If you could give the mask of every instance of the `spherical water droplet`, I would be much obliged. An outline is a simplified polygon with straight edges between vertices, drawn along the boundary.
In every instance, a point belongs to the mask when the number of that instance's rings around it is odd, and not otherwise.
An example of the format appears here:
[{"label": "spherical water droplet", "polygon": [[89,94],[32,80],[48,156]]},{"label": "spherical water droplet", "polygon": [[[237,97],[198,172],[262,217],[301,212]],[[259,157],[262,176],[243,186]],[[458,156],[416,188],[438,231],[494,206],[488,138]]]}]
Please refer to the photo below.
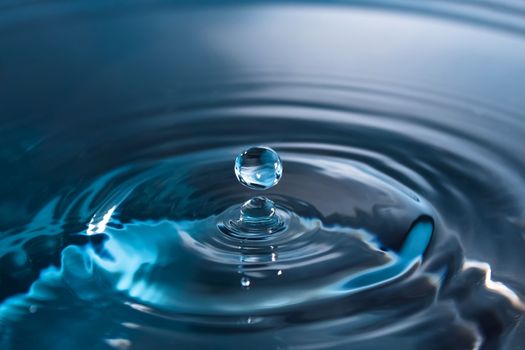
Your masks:
[{"label": "spherical water droplet", "polygon": [[251,283],[250,279],[246,277],[242,277],[240,283],[241,281],[241,286],[245,288],[248,288],[249,287]]},{"label": "spherical water droplet", "polygon": [[238,180],[244,185],[252,189],[264,190],[272,187],[278,183],[282,175],[283,170],[281,161],[277,153],[269,147],[258,146],[249,148],[238,155],[235,162],[235,173]]}]

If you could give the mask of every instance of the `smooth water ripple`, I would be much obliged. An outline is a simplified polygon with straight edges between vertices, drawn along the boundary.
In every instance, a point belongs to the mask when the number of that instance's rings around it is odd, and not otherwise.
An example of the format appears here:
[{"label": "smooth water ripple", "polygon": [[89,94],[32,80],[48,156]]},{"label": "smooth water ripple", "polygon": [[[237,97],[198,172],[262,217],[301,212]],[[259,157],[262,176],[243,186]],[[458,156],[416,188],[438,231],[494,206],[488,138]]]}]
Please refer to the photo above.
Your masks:
[{"label": "smooth water ripple", "polygon": [[[1,59],[14,92],[28,81],[16,61],[41,56],[28,73],[37,88],[54,77],[54,89],[37,89],[29,103],[11,98],[0,104],[7,114],[21,118],[0,124],[3,170],[0,234],[0,349],[236,349],[520,349],[524,343],[525,281],[524,267],[525,160],[521,147],[525,131],[520,85],[525,47],[518,20],[503,27],[504,10],[477,27],[483,6],[468,16],[439,16],[460,6],[433,5],[425,19],[422,6],[400,1],[390,5],[321,6],[308,3],[243,5],[229,4],[227,10],[212,5],[158,4],[158,8],[121,14],[97,4],[88,16],[80,6],[75,20],[58,17],[46,25],[28,13],[18,20],[31,25],[1,42],[18,59]],[[484,69],[483,62],[441,52],[438,60],[432,48],[454,42],[453,50],[491,58],[490,67],[502,67],[501,77]],[[48,49],[42,38],[59,40],[65,51]],[[425,36],[444,32],[456,34],[445,41]],[[51,74],[55,62],[63,63],[60,74]],[[13,34],[17,21],[3,23]],[[17,48],[25,40],[32,43],[31,49]],[[483,49],[490,40],[499,50]],[[24,13],[15,4],[11,13]],[[501,80],[511,87],[502,92]],[[382,43],[373,41],[379,30]]]}]

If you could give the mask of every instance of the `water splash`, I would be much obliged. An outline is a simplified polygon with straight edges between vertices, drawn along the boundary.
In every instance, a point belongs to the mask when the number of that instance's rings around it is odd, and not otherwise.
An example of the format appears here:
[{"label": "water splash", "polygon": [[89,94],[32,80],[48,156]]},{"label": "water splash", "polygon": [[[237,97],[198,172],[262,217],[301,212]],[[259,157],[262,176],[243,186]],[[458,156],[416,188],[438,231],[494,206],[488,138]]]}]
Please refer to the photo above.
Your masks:
[{"label": "water splash", "polygon": [[[249,239],[254,239],[264,238],[265,235],[275,233],[286,229],[285,221],[288,213],[280,213],[284,210],[277,211],[273,201],[263,196],[258,196],[252,198],[244,203],[240,208],[240,214],[237,214],[237,218],[231,218],[219,224],[219,229],[224,233]],[[277,153],[269,147],[259,146],[250,148],[239,154],[235,160],[235,174],[240,183],[252,189],[256,189],[261,190],[270,188],[277,184],[281,178],[283,169],[281,161]]]}]

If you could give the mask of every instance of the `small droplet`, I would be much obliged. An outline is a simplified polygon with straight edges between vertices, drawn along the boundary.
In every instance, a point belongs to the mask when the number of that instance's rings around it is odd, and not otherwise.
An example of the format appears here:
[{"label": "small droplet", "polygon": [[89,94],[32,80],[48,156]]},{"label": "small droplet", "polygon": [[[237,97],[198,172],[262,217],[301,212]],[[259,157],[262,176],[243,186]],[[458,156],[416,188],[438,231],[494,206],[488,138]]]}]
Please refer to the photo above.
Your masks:
[{"label": "small droplet", "polygon": [[251,283],[250,279],[246,277],[242,277],[240,283],[241,281],[241,286],[245,288],[248,288],[249,287]]},{"label": "small droplet", "polygon": [[235,162],[235,173],[238,180],[244,185],[252,189],[262,190],[270,188],[277,184],[281,178],[283,169],[281,161],[277,153],[272,148],[261,146],[249,148],[238,155]]}]

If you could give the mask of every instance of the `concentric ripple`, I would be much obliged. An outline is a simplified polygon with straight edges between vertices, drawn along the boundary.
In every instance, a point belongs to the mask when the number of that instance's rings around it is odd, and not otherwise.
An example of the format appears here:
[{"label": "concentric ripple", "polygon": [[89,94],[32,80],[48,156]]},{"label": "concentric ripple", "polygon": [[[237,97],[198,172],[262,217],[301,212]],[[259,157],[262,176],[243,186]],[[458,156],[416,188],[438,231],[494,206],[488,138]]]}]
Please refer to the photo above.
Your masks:
[{"label": "concentric ripple", "polygon": [[[5,187],[27,186],[29,195],[19,197],[19,206],[0,206],[1,213],[9,212],[0,228],[0,349],[206,349],[211,348],[306,349],[516,349],[524,337],[522,319],[525,309],[524,240],[525,160],[521,146],[525,132],[524,116],[507,108],[412,83],[326,74],[322,69],[302,71],[284,60],[273,62],[287,72],[247,69],[242,73],[211,76],[199,65],[205,79],[184,79],[185,69],[180,69],[181,82],[148,99],[140,94],[135,103],[91,115],[93,106],[78,96],[69,96],[81,117],[69,119],[30,117],[34,130],[13,122],[0,130],[1,138],[10,141],[17,130],[24,130],[23,140],[0,155],[7,159]],[[277,151],[285,170],[263,194],[275,204],[275,218],[264,232],[237,224],[243,203],[261,193],[239,185],[232,167],[235,158],[243,149],[263,144]],[[141,52],[155,49],[146,45],[129,51],[128,61],[106,66],[98,79],[118,73],[121,67],[142,65]],[[143,71],[124,85],[131,97],[146,84],[162,85]],[[518,20],[505,24],[501,8],[493,25],[519,36],[523,26]],[[481,5],[468,19],[475,23],[486,9]],[[66,102],[55,113],[71,113]],[[213,32],[206,39],[220,47]],[[210,49],[207,64],[219,55]],[[85,91],[98,86],[87,79]],[[187,15],[194,19],[198,11],[189,8]],[[404,10],[403,1],[389,7]],[[195,64],[190,58],[175,63]],[[6,204],[13,194],[5,190]],[[196,49],[190,45],[178,51]]]},{"label": "concentric ripple", "polygon": [[[516,226],[511,216],[494,216],[487,207],[496,200],[519,204],[524,190],[517,170],[524,165],[507,151],[508,139],[483,138],[497,126],[485,118],[491,129],[462,127],[472,117],[455,104],[407,95],[395,96],[379,91],[311,84],[254,84],[240,95],[233,84],[214,100],[178,108],[176,120],[166,115],[146,115],[157,136],[138,148],[128,144],[129,159],[85,187],[49,203],[31,223],[2,241],[19,274],[25,271],[39,253],[32,251],[35,233],[60,246],[61,266],[48,268],[34,281],[29,292],[6,300],[1,309],[4,344],[12,344],[31,324],[39,326],[34,336],[44,339],[54,332],[47,324],[50,318],[67,322],[59,326],[80,340],[87,327],[93,339],[120,339],[115,334],[125,334],[127,339],[138,339],[139,349],[150,341],[162,347],[173,342],[183,347],[198,341],[203,331],[210,338],[222,329],[243,341],[262,338],[265,344],[315,344],[320,347],[374,346],[392,341],[416,348],[429,341],[442,341],[443,331],[460,349],[502,340],[524,309],[521,296],[508,285],[491,280],[490,264],[468,259],[470,238],[474,236],[477,248],[492,244],[489,233],[496,226],[510,230]],[[225,234],[219,224],[240,211],[240,205],[253,194],[236,183],[231,162],[243,146],[264,141],[280,153],[287,174],[268,194],[286,222],[286,230],[255,239]],[[200,132],[196,144],[193,130],[205,123],[224,136],[218,139]],[[323,336],[296,338],[310,329]],[[514,122],[517,131],[524,128],[510,116],[505,116],[508,125]],[[415,332],[419,333],[405,342],[400,336]],[[78,231],[75,224],[84,222],[84,228]],[[250,336],[246,329],[262,331]],[[497,321],[499,332],[490,333]],[[217,340],[225,347],[229,339]],[[295,98],[282,98],[284,91]],[[268,339],[267,332],[279,337]]]}]

